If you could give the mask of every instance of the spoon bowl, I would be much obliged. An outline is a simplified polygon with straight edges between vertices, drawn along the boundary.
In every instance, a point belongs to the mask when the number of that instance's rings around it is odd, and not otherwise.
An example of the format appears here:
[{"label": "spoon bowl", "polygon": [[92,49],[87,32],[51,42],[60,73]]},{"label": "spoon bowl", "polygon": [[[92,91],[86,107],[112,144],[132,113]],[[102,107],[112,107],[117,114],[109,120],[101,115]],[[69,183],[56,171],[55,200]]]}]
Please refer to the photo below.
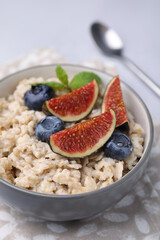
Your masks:
[{"label": "spoon bowl", "polygon": [[118,56],[122,54],[123,48],[123,43],[121,39],[117,33],[113,29],[109,28],[106,26],[100,23],[94,23],[91,27],[91,32],[94,39],[97,44],[104,53],[111,55],[116,55]]}]

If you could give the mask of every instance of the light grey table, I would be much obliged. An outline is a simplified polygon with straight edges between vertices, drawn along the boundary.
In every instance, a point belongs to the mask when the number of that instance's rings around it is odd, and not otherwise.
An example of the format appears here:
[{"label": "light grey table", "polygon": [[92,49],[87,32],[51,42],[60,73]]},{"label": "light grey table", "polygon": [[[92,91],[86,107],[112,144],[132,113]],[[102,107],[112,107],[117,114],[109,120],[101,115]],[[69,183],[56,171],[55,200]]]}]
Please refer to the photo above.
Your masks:
[{"label": "light grey table", "polygon": [[[0,2],[0,65],[1,65],[36,48],[47,46],[52,46],[71,62],[75,63],[86,60],[94,59],[98,59],[102,61],[107,60],[95,46],[91,38],[89,27],[92,22],[96,20],[102,21],[108,24],[117,30],[122,37],[125,43],[125,54],[129,57],[160,85],[160,29],[159,25],[160,21],[160,0],[112,0],[70,0],[66,1],[62,0],[13,0],[15,1],[6,0]],[[147,105],[153,115],[159,118],[160,114],[160,99],[154,94],[130,72],[122,65],[118,62],[115,62],[120,73],[120,77],[138,92]]]}]

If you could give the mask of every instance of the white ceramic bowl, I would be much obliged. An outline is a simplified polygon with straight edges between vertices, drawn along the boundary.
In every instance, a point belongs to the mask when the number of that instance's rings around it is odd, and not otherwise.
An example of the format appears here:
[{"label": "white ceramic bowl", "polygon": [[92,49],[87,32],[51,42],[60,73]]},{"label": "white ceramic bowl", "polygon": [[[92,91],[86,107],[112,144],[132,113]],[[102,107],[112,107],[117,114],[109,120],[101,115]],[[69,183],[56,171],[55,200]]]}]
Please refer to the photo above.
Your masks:
[{"label": "white ceramic bowl", "polygon": [[[94,191],[81,194],[65,195],[53,195],[37,193],[17,187],[9,183],[2,179],[0,179],[0,198],[7,204],[26,214],[37,216],[48,220],[61,221],[79,219],[88,217],[98,213],[109,207],[110,207],[127,194],[134,186],[141,177],[147,164],[149,155],[151,149],[153,138],[153,126],[151,117],[146,106],[137,94],[129,86],[122,82],[122,87],[124,100],[131,112],[135,116],[136,122],[141,124],[145,132],[144,152],[141,158],[135,167],[126,175],[123,178],[107,187]],[[55,77],[55,71],[56,65],[48,65],[44,66],[39,66],[27,69],[8,76],[0,81],[0,97],[6,97],[13,92],[19,81],[25,78],[36,77],[42,77],[44,78]],[[61,64],[68,74],[71,77],[82,71],[91,71],[99,75],[105,86],[113,77],[103,72],[94,69],[86,68],[81,66],[66,64]]]}]

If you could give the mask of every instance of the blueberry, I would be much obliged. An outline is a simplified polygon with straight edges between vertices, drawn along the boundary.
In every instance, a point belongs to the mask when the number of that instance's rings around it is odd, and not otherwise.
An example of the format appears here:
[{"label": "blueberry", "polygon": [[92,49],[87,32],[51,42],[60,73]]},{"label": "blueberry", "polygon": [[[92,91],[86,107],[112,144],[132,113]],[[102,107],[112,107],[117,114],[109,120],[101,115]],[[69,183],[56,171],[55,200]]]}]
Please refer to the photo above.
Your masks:
[{"label": "blueberry", "polygon": [[123,160],[128,157],[133,149],[132,144],[130,140],[127,135],[124,134],[119,132],[114,132],[110,138],[105,144],[103,147],[104,151],[106,156],[117,160]]},{"label": "blueberry", "polygon": [[37,124],[35,128],[35,134],[38,139],[39,140],[44,142],[48,142],[50,135],[60,131],[64,129],[64,124],[62,120],[55,116],[48,116],[40,120]]},{"label": "blueberry", "polygon": [[24,102],[27,107],[32,110],[42,111],[42,106],[44,102],[54,97],[54,91],[51,87],[44,85],[38,84],[40,85],[32,86],[30,90],[27,91],[24,95]]}]

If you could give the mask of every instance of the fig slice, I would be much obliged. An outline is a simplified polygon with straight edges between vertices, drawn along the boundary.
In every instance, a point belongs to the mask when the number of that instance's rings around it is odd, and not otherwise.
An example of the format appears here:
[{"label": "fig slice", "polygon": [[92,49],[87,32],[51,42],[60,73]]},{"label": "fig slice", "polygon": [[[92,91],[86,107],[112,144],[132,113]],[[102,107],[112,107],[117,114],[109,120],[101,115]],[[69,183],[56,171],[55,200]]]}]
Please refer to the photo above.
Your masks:
[{"label": "fig slice", "polygon": [[50,137],[50,145],[52,150],[57,153],[64,156],[72,158],[81,158],[87,156],[91,154],[97,150],[105,144],[112,134],[115,128],[116,122],[116,117],[115,112],[111,109],[105,112],[105,113],[98,116],[77,124],[71,127],[54,134],[53,133]]},{"label": "fig slice", "polygon": [[116,113],[116,127],[123,128],[123,126],[125,126],[124,129],[127,130],[129,129],[128,123],[128,119],[125,106],[123,99],[122,91],[121,89],[119,76],[116,76],[111,80],[107,86],[104,96],[102,106],[102,113],[103,113],[107,110],[112,108]]},{"label": "fig slice", "polygon": [[93,80],[92,82],[85,85],[80,88],[75,90],[70,93],[67,94],[60,97],[50,99],[50,100],[45,102],[42,109],[47,114],[51,114],[56,116],[66,122],[72,122],[77,121],[84,118],[86,116],[87,116],[92,109],[96,101],[98,94],[99,89],[96,80]]}]

